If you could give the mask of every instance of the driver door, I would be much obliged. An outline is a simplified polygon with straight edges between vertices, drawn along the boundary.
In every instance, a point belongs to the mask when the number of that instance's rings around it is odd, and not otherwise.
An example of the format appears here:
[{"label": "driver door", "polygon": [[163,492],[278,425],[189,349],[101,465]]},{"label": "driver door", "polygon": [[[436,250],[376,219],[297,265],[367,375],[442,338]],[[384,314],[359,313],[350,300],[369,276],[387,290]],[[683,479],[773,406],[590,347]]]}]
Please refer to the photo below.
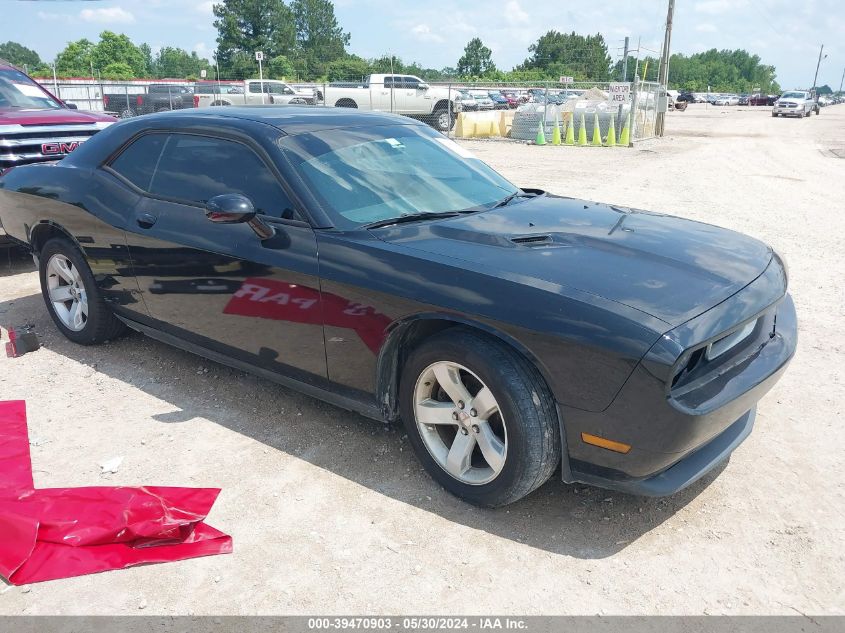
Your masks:
[{"label": "driver door", "polygon": [[[148,184],[141,182],[145,194],[134,211],[136,219],[126,235],[136,279],[154,327],[196,345],[256,366],[311,382],[327,379],[315,234],[296,214],[275,172],[255,148],[240,140],[204,135],[168,132],[143,135],[110,166],[119,175],[124,157],[130,166],[134,144],[154,141],[163,146]],[[239,193],[249,197],[261,217],[275,229],[275,237],[262,241],[248,224],[216,224],[205,218],[205,201],[222,193]]]}]

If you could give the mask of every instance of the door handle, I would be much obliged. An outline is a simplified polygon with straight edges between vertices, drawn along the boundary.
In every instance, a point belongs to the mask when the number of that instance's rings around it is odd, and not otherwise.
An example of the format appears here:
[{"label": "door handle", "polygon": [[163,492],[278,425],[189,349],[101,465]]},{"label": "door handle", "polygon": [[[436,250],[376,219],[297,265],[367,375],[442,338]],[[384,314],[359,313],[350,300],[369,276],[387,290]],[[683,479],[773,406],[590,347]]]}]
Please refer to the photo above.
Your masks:
[{"label": "door handle", "polygon": [[150,213],[145,212],[138,215],[136,219],[137,223],[140,227],[145,229],[150,228],[154,225],[157,220],[157,216]]}]

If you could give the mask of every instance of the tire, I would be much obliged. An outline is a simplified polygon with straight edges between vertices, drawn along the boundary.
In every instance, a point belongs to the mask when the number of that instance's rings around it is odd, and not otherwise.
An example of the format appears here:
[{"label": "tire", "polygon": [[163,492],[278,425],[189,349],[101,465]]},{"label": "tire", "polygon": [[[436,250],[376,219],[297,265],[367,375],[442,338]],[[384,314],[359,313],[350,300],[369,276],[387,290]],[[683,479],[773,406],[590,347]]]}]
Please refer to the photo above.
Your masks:
[{"label": "tire", "polygon": [[771,115],[772,117],[777,118],[778,116],[778,114],[773,112]]},{"label": "tire", "polygon": [[[91,270],[80,250],[67,238],[55,238],[48,241],[39,253],[39,276],[44,300],[51,317],[58,328],[65,337],[78,344],[89,345],[101,343],[118,337],[125,329],[125,325],[115,317],[103,300]],[[64,317],[58,313],[60,309],[51,299],[51,287],[54,294],[58,289],[71,287],[70,291],[63,291],[62,294],[70,293],[83,298],[83,302],[87,304],[87,313],[77,321],[71,316],[73,308],[80,301],[70,298],[62,303],[68,313]],[[70,277],[64,277],[56,272],[61,266],[63,261]],[[67,318],[71,319],[70,326]],[[69,283],[75,279],[76,283]]]},{"label": "tire", "polygon": [[358,108],[357,104],[354,100],[350,99],[340,99],[335,105],[335,107],[356,109]]},{"label": "tire", "polygon": [[[452,328],[427,340],[413,351],[403,367],[399,390],[401,416],[408,436],[418,458],[430,475],[450,493],[470,503],[485,507],[496,507],[515,502],[545,483],[561,462],[560,430],[554,400],[538,370],[512,348],[494,339],[463,328]],[[455,401],[455,395],[461,393],[461,384],[469,402]],[[452,396],[441,386],[435,372],[445,379]],[[435,421],[430,424],[418,423],[418,414]]]},{"label": "tire", "polygon": [[435,110],[432,114],[434,128],[441,132],[447,132],[451,130],[455,120],[455,116],[453,114],[450,118],[449,110],[440,108],[442,109]]}]

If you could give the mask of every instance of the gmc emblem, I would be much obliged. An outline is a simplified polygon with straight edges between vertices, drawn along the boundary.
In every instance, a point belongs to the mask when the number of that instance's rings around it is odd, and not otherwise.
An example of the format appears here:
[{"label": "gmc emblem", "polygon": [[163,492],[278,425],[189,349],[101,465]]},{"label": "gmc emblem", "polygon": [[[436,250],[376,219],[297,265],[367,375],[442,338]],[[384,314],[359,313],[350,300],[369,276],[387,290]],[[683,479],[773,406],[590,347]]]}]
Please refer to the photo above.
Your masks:
[{"label": "gmc emblem", "polygon": [[71,142],[55,142],[45,143],[41,145],[41,153],[44,155],[61,155],[70,153],[80,145],[80,141],[75,141]]}]

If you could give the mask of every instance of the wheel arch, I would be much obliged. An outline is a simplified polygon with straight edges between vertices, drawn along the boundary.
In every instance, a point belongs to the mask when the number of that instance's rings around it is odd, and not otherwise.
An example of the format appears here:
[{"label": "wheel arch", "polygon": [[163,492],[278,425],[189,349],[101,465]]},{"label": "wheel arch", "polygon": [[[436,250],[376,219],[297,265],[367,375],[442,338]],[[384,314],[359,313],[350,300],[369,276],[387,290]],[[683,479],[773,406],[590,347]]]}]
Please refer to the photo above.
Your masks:
[{"label": "wheel arch", "polygon": [[48,241],[54,238],[64,238],[70,240],[85,256],[85,250],[77,239],[66,228],[59,224],[50,220],[42,220],[36,224],[28,231],[29,241],[33,254],[37,256]]},{"label": "wheel arch", "polygon": [[410,352],[430,337],[447,329],[459,327],[476,332],[511,347],[538,371],[552,394],[548,372],[536,356],[519,341],[505,332],[489,324],[453,314],[431,313],[415,314],[393,324],[380,350],[376,367],[376,396],[378,405],[385,419],[393,423],[399,418],[398,389],[402,367]]},{"label": "wheel arch", "polygon": [[376,393],[377,405],[386,421],[393,423],[399,421],[399,383],[404,362],[415,348],[431,337],[451,328],[460,328],[473,331],[510,347],[538,371],[554,400],[561,446],[561,457],[562,479],[567,482],[573,482],[570,468],[566,434],[561,409],[551,389],[548,372],[536,356],[516,339],[505,332],[488,324],[452,314],[428,313],[414,315],[393,324],[379,354],[376,369]]}]

